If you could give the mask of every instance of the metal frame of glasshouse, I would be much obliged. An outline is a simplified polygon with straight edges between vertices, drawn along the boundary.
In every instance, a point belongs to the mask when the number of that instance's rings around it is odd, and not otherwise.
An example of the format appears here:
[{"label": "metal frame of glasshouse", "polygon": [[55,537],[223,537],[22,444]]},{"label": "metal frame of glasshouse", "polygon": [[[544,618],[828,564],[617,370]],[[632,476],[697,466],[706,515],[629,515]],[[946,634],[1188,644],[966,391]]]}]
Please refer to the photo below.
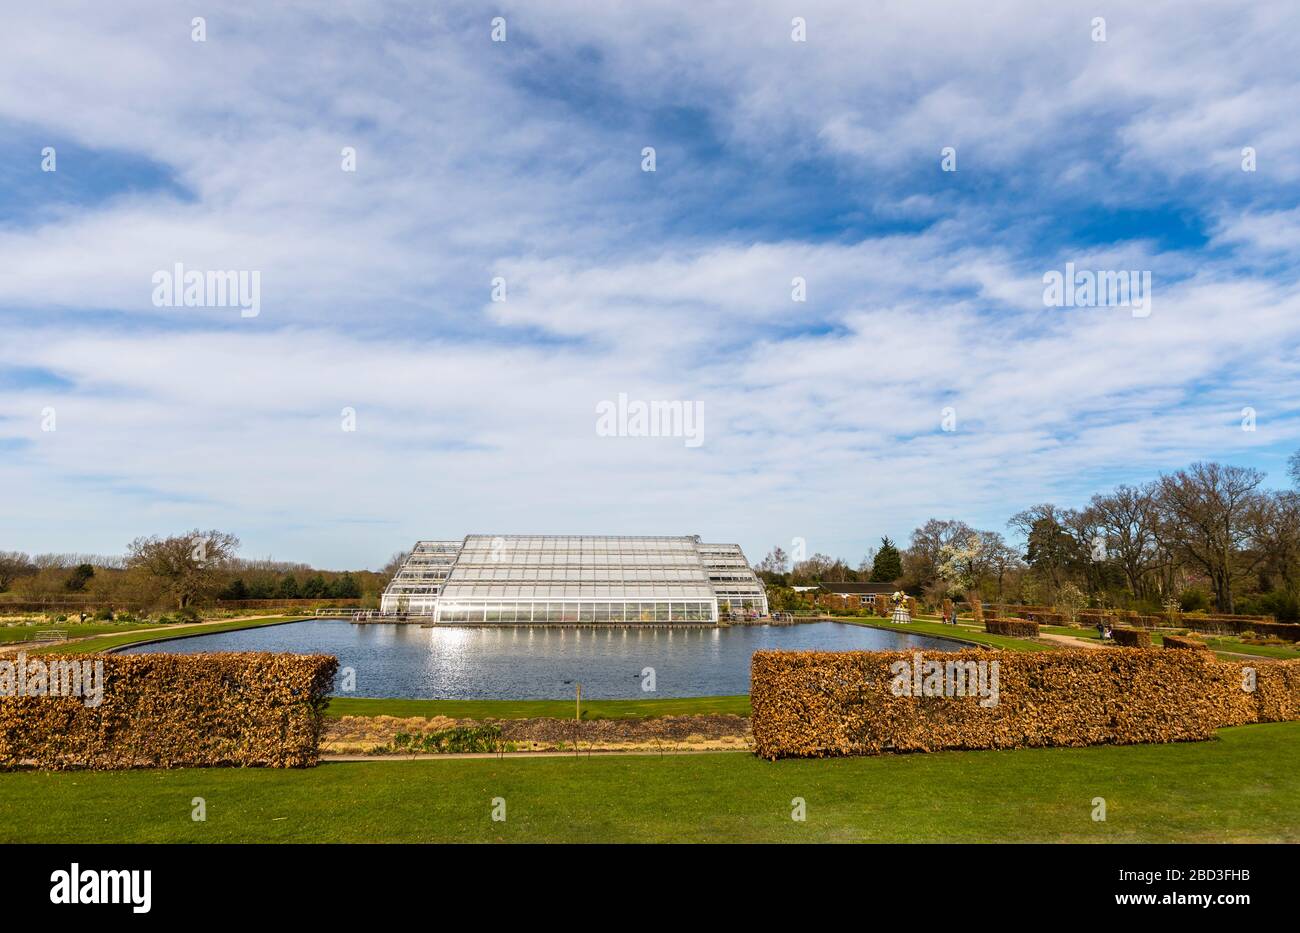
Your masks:
[{"label": "metal frame of glasshouse", "polygon": [[766,593],[738,545],[702,544],[698,536],[631,536],[469,535],[461,541],[419,541],[381,596],[381,614],[397,616],[432,616],[435,622],[523,624],[629,624],[714,623],[728,610],[767,615]]}]

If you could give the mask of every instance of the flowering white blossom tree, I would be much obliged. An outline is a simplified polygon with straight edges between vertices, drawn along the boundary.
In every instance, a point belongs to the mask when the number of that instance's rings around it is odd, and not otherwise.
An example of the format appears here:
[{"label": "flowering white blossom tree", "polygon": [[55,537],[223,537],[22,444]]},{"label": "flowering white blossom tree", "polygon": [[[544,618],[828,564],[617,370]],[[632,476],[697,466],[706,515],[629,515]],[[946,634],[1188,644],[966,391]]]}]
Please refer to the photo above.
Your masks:
[{"label": "flowering white blossom tree", "polygon": [[960,540],[943,545],[940,551],[937,572],[940,578],[963,591],[978,619],[983,616],[979,609],[979,584],[987,571],[987,558],[984,540],[977,534],[970,534],[964,541]]},{"label": "flowering white blossom tree", "polygon": [[1071,627],[1076,624],[1078,613],[1088,605],[1088,596],[1072,583],[1067,582],[1061,588],[1057,600],[1058,609],[1065,615]]}]

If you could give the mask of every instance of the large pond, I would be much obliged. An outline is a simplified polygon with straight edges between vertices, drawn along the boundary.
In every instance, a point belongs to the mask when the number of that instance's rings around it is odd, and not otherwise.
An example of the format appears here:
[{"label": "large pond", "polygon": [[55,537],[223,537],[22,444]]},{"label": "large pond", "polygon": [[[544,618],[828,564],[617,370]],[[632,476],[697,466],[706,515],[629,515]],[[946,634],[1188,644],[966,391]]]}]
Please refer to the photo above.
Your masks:
[{"label": "large pond", "polygon": [[[584,698],[682,697],[748,694],[750,658],[759,649],[816,650],[954,650],[961,644],[932,637],[833,622],[780,626],[741,626],[718,628],[679,628],[424,627],[398,624],[355,625],[345,621],[314,620],[177,639],[124,649],[124,654],[253,651],[333,654],[356,673],[355,689],[348,696],[453,699],[556,699],[573,697],[575,682],[581,682]],[[654,693],[642,690],[646,668],[653,669]]]}]

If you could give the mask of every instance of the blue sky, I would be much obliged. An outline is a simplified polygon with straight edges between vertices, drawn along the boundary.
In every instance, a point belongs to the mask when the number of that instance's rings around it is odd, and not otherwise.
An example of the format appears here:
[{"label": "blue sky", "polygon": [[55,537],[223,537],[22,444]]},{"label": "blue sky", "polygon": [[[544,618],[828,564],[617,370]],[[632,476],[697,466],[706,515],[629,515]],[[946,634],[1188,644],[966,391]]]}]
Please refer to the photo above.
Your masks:
[{"label": "blue sky", "polygon": [[[135,535],[217,526],[243,538],[243,555],[372,568],[417,538],[505,532],[692,533],[742,543],[751,558],[802,537],[809,548],[856,560],[885,533],[901,540],[928,517],[955,517],[1000,531],[1009,515],[1040,500],[1078,506],[1093,492],[1208,458],[1258,466],[1282,487],[1285,457],[1299,446],[1300,247],[1300,23],[1289,4],[1042,4],[882,3],[589,5],[541,4],[289,3],[267,10],[215,3],[183,14],[166,3],[54,4],[16,12],[0,41],[0,474],[0,549],[118,553]],[[1042,276],[1066,268],[1151,271],[1152,315],[1111,307],[1045,308]],[[155,307],[152,276],[181,262],[188,269],[258,271],[261,309]],[[704,440],[599,436],[595,406],[620,395],[701,405]],[[507,42],[491,42],[491,17],[506,17]],[[191,41],[191,16],[206,17],[206,42]],[[794,16],[807,21],[807,42],[790,41]],[[41,171],[44,147],[56,149],[57,172]],[[342,148],[356,149],[357,171],[341,170]],[[956,148],[957,171],[941,170],[943,148]],[[807,301],[791,301],[793,278],[806,280]],[[655,147],[656,172],[641,171],[645,146]],[[941,430],[943,408],[955,409],[957,431]],[[1256,171],[1242,171],[1242,148],[1255,149]],[[1256,431],[1241,430],[1244,407],[1256,410]]]}]

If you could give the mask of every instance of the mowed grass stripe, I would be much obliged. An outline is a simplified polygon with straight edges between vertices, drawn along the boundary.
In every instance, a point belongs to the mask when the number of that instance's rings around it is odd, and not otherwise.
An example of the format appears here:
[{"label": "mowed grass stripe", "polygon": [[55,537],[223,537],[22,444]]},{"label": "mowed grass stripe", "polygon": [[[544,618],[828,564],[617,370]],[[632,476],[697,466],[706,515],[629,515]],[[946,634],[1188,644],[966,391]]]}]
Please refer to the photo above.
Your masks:
[{"label": "mowed grass stripe", "polygon": [[[1167,745],[893,755],[869,758],[765,762],[747,754],[386,761],[329,764],[305,770],[221,769],[113,772],[21,772],[0,775],[0,842],[853,842],[1006,841],[1185,842],[1300,841],[1300,722],[1222,729],[1216,741]],[[191,799],[206,799],[207,822],[191,821]],[[794,797],[806,800],[806,822],[790,819]],[[506,822],[491,820],[492,800],[506,799]],[[1095,797],[1106,799],[1107,821],[1092,820]]]},{"label": "mowed grass stripe", "polygon": [[305,620],[309,617],[296,616],[292,617],[273,616],[206,623],[179,623],[151,630],[103,636],[65,645],[55,645],[33,651],[32,654],[73,654],[96,653],[133,645],[274,625]]}]

